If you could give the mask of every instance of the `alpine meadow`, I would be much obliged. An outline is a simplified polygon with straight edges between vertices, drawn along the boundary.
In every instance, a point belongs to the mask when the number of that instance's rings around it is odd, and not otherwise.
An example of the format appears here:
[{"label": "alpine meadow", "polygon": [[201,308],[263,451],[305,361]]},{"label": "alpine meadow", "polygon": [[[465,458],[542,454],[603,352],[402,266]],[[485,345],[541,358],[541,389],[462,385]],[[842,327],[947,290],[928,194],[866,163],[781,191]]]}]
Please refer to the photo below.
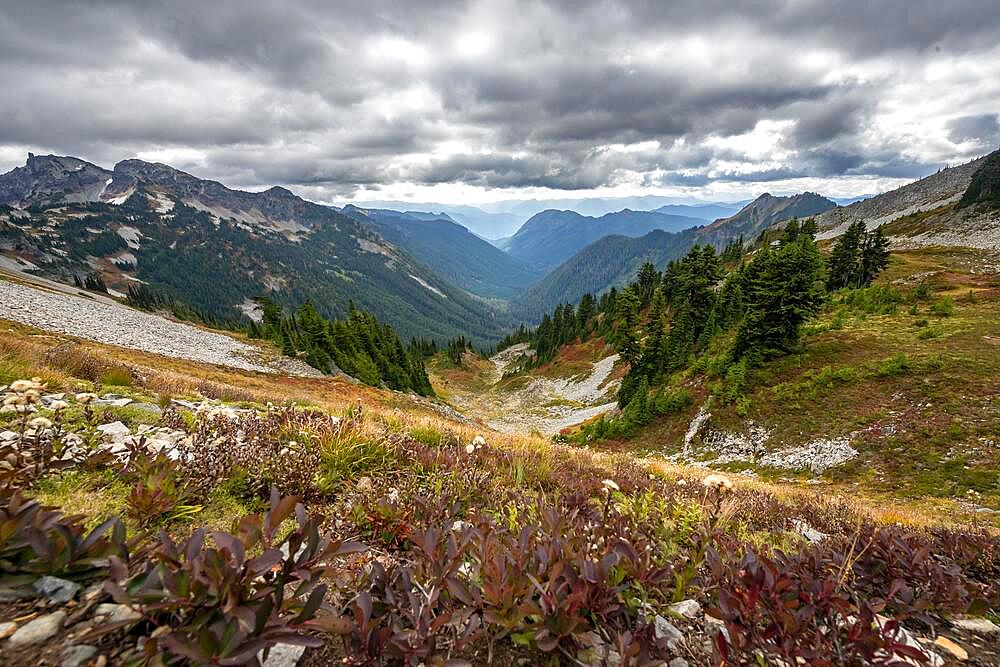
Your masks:
[{"label": "alpine meadow", "polygon": [[0,0],[0,487],[0,667],[328,666],[411,667],[903,667],[1000,666],[1000,11],[994,0],[790,0],[642,2],[638,0],[242,1],[137,3]]}]

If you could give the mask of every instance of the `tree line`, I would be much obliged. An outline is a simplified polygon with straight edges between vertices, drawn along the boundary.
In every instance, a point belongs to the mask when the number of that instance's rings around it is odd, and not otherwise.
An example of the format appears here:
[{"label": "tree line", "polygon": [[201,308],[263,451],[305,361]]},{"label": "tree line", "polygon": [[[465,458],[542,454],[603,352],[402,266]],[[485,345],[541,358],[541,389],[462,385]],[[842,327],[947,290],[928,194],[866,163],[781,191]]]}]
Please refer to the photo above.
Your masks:
[{"label": "tree line", "polygon": [[292,313],[285,315],[281,306],[266,296],[255,299],[261,308],[261,322],[251,322],[250,336],[271,340],[288,356],[300,356],[308,364],[326,373],[341,371],[367,384],[430,396],[434,393],[426,373],[422,343],[414,342],[407,350],[391,325],[380,322],[373,314],[357,309],[351,301],[346,319],[325,319],[310,302],[304,303]]},{"label": "tree line", "polygon": [[710,348],[717,358],[717,371],[725,377],[733,395],[738,394],[748,371],[766,359],[793,351],[799,343],[803,324],[818,312],[830,289],[867,286],[888,264],[888,241],[880,228],[870,232],[854,224],[837,242],[826,262],[815,242],[816,224],[811,220],[788,222],[775,240],[767,243],[766,236],[753,254],[746,256],[742,239],[734,240],[720,253],[711,245],[695,246],[681,259],[669,262],[662,272],[649,262],[641,267],[634,282],[620,290],[611,289],[599,298],[586,294],[575,309],[570,303],[558,307],[534,329],[521,328],[499,344],[501,348],[517,342],[529,342],[536,352],[527,365],[540,365],[552,360],[560,346],[598,333],[617,350],[630,367],[617,395],[621,412],[616,429],[603,422],[594,426],[605,435],[620,435],[648,421],[654,413],[684,405],[685,397],[653,388],[663,387],[672,374],[689,367]]}]

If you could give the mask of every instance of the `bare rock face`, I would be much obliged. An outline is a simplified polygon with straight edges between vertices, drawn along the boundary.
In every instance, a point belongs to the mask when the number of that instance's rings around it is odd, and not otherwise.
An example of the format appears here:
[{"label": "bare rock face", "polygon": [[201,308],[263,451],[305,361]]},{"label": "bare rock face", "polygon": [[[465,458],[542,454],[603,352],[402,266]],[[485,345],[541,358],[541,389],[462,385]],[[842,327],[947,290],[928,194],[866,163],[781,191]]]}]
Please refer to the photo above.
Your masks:
[{"label": "bare rock face", "polygon": [[16,168],[0,177],[0,203],[18,208],[25,208],[33,204],[48,204],[97,201],[101,193],[112,176],[111,172],[78,158],[51,155],[37,156],[29,153],[25,166]]},{"label": "bare rock face", "polygon": [[860,201],[845,207],[839,207],[815,217],[820,231],[818,239],[833,238],[842,234],[851,223],[862,220],[870,229],[908,214],[935,208],[949,202],[956,203],[968,187],[972,178],[984,160],[980,159],[950,168],[883,194]]}]

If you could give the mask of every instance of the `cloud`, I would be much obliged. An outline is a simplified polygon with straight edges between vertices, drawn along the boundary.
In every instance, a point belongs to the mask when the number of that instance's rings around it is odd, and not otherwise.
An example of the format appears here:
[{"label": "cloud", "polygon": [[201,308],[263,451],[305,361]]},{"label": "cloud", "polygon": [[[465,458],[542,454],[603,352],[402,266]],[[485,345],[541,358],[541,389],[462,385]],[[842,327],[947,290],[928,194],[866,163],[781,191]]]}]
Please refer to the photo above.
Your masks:
[{"label": "cloud", "polygon": [[429,0],[356,2],[228,0],[207,3],[98,0],[67,7],[53,0],[6,6],[0,25],[0,73],[6,85],[0,100],[0,169],[22,162],[24,150],[73,154],[107,165],[137,155],[177,155],[192,172],[235,186],[257,188],[280,184],[320,200],[430,188],[459,199],[543,191],[654,190],[707,193],[759,184],[825,178],[837,192],[850,183],[907,179],[977,155],[1000,141],[1000,17],[992,0],[964,0],[958,5],[922,0],[820,2],[816,0],[683,0],[671,3],[577,0],[433,2]]},{"label": "cloud", "polygon": [[947,123],[948,135],[951,140],[956,143],[971,142],[987,146],[995,146],[1000,140],[1000,114],[985,114],[962,116],[952,119]]}]

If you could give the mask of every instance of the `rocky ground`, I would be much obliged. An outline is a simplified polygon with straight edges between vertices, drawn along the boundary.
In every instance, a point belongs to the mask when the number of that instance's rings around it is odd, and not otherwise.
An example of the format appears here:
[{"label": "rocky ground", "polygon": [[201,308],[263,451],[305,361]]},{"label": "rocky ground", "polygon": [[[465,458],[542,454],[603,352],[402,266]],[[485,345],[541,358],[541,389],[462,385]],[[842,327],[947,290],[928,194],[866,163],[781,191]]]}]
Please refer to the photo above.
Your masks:
[{"label": "rocky ground", "polygon": [[308,376],[319,375],[318,371],[295,359],[267,360],[261,349],[228,336],[130,308],[107,299],[88,298],[8,281],[0,279],[0,319],[8,319],[40,328],[111,345],[178,358],[221,365],[245,370]]},{"label": "rocky ground", "polygon": [[492,367],[486,380],[488,387],[482,391],[455,391],[450,398],[457,408],[466,414],[480,418],[490,427],[505,433],[527,433],[536,431],[544,435],[553,435],[568,427],[614,409],[617,405],[615,397],[620,382],[610,378],[619,355],[608,356],[593,364],[588,372],[569,378],[552,378],[529,374],[524,382],[502,383],[505,374],[520,357],[529,351],[527,344],[518,344],[502,351],[490,359]]}]

